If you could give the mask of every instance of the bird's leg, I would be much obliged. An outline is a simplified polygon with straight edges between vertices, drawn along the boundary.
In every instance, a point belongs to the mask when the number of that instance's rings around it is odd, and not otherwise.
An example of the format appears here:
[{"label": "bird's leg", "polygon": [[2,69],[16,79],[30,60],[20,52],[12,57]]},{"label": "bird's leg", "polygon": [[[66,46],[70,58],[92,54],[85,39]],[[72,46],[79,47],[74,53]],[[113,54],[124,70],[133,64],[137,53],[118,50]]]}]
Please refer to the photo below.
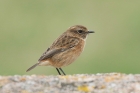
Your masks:
[{"label": "bird's leg", "polygon": [[56,69],[59,74],[60,76],[61,74],[58,68],[56,68]]},{"label": "bird's leg", "polygon": [[61,68],[59,68],[63,74],[64,75],[66,75],[64,72]]}]

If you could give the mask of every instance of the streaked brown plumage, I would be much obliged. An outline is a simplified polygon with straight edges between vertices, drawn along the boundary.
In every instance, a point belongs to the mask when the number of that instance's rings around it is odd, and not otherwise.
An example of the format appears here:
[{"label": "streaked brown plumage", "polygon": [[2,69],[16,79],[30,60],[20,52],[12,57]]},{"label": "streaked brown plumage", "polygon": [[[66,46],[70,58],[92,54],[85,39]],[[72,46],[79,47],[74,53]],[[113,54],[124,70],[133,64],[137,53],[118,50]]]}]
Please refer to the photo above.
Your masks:
[{"label": "streaked brown plumage", "polygon": [[40,58],[39,57],[38,63],[37,63],[28,69],[27,71],[29,71],[38,65],[42,66],[46,66],[50,65],[56,68],[59,74],[61,75],[62,74],[58,71],[61,70],[64,75],[65,75],[65,74],[61,68],[61,67],[66,66],[70,64],[76,60],[79,55],[80,55],[83,50],[85,45],[85,41],[88,34],[91,33],[95,33],[92,31],[88,31],[86,27],[80,25],[76,25],[71,27],[68,30],[62,34],[59,38],[55,40],[51,46],[44,52]]}]

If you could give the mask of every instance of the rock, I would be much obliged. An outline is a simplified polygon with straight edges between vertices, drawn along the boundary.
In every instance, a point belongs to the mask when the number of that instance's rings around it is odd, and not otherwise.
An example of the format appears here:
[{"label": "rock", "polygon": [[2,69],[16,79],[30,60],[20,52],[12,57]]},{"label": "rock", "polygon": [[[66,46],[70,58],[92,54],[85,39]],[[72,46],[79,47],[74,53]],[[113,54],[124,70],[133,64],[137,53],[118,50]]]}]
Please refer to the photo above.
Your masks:
[{"label": "rock", "polygon": [[79,74],[73,75],[59,76],[54,76],[36,75],[30,75],[32,76],[27,75],[19,76],[21,75],[7,76],[0,76],[0,93],[83,93],[87,92],[94,93],[140,93],[140,74],[132,74],[126,75],[128,74],[114,73],[108,73],[104,74],[100,73],[102,74],[95,74],[97,75],[91,74]]}]

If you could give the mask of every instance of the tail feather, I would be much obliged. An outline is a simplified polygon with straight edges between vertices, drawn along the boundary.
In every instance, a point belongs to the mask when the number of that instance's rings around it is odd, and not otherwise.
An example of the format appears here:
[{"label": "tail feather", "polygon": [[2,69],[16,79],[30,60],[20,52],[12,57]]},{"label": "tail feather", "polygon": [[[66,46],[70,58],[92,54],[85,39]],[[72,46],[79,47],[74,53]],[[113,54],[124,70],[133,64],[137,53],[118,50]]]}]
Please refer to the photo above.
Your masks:
[{"label": "tail feather", "polygon": [[40,64],[38,63],[35,64],[26,70],[26,72],[27,72],[31,70]]}]

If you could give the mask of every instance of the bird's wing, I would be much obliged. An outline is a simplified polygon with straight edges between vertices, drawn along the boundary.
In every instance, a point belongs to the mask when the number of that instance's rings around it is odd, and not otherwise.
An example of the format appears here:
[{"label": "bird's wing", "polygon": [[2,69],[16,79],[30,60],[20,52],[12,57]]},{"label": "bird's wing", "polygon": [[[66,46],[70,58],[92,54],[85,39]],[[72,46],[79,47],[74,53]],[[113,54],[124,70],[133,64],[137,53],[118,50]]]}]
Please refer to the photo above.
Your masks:
[{"label": "bird's wing", "polygon": [[38,61],[41,61],[49,58],[56,54],[61,53],[59,52],[63,52],[69,49],[69,48],[73,48],[71,47],[67,48],[64,48],[54,49],[47,51],[44,53],[42,55]]},{"label": "bird's wing", "polygon": [[68,38],[66,43],[59,42],[63,40],[58,40],[58,42],[53,43],[51,47],[46,50],[47,51],[43,53],[41,57],[40,57],[38,61],[46,60],[47,59],[55,55],[56,54],[61,53],[59,52],[63,52],[72,48],[76,46],[79,42],[80,41],[76,38],[70,38],[69,36],[69,40]]},{"label": "bird's wing", "polygon": [[55,49],[49,50],[43,53],[41,57],[40,57],[38,61],[41,61],[51,57],[55,54],[62,52],[64,50],[61,48],[59,49]]}]

